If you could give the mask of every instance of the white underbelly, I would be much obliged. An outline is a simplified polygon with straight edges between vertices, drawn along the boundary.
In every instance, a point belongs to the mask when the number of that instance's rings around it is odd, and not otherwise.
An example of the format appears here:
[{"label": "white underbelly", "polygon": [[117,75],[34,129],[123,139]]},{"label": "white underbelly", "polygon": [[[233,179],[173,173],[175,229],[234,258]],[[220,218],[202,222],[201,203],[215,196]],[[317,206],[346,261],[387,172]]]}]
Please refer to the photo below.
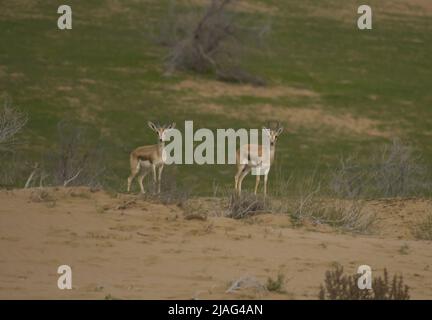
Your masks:
[{"label": "white underbelly", "polygon": [[142,168],[150,168],[152,165],[150,161],[146,160],[142,161],[139,161],[139,166]]}]

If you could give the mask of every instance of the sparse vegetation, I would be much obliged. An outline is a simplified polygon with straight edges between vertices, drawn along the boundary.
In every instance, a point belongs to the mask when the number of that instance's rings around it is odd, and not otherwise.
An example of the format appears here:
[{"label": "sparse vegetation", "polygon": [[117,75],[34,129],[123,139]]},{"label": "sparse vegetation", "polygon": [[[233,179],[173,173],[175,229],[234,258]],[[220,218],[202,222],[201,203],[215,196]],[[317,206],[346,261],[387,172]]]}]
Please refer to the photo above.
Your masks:
[{"label": "sparse vegetation", "polygon": [[24,142],[18,139],[19,134],[27,124],[28,120],[27,114],[11,106],[9,99],[5,98],[3,106],[0,110],[0,161],[1,165],[0,170],[0,186],[12,186],[20,180],[22,171],[24,164],[21,158],[21,155],[17,154],[16,147]]},{"label": "sparse vegetation", "polygon": [[272,279],[271,277],[268,277],[266,285],[267,290],[272,292],[281,293],[285,293],[285,276],[281,273],[279,273],[276,279]]},{"label": "sparse vegetation", "polygon": [[409,245],[405,243],[406,244],[404,244],[400,247],[398,251],[401,255],[405,255],[409,254],[410,249]]},{"label": "sparse vegetation", "polygon": [[18,143],[17,136],[18,134],[28,122],[28,118],[26,114],[21,111],[17,109],[12,107],[9,101],[6,98],[3,106],[0,110],[0,152],[13,152],[14,148]]},{"label": "sparse vegetation", "polygon": [[325,273],[325,278],[324,285],[321,285],[319,295],[319,299],[324,300],[407,300],[410,298],[409,293],[409,287],[404,284],[402,275],[398,276],[394,275],[393,279],[390,281],[387,269],[384,269],[383,279],[381,276],[373,278],[372,285],[372,289],[359,289],[357,282],[360,276],[359,274],[351,275],[344,275],[344,270],[342,266],[337,265],[333,268]]},{"label": "sparse vegetation", "polygon": [[[301,181],[291,179],[292,183],[297,183],[290,192],[291,197],[287,198],[279,197],[279,205],[274,208],[275,212],[285,212],[290,215],[292,222],[294,226],[300,226],[305,222],[309,221],[315,224],[327,224],[343,231],[362,233],[370,233],[375,220],[375,215],[365,211],[363,201],[358,199],[340,200],[322,190],[324,183],[319,177],[314,175]],[[288,189],[284,186],[283,189]]]},{"label": "sparse vegetation", "polygon": [[227,210],[225,215],[232,218],[236,219],[240,219],[250,217],[257,214],[265,212],[267,207],[269,209],[269,200],[256,195],[244,192],[239,196],[235,194],[231,194],[230,199]]},{"label": "sparse vegetation", "polygon": [[416,153],[410,145],[404,144],[399,140],[395,140],[389,145],[385,145],[379,149],[379,152],[372,152],[368,160],[363,161],[357,157],[351,157],[341,160],[339,167],[337,167],[333,174],[330,185],[331,189],[336,195],[349,198],[368,197],[372,198],[385,197],[401,197],[425,195],[426,194],[430,195],[432,184],[431,178],[426,166],[422,163],[422,159],[420,155]]},{"label": "sparse vegetation", "polygon": [[432,214],[428,214],[424,220],[417,224],[414,228],[414,232],[413,232],[416,238],[422,240],[432,240]]},{"label": "sparse vegetation", "polygon": [[92,137],[89,133],[90,129],[82,125],[66,121],[62,121],[57,124],[58,136],[58,142],[55,149],[46,154],[43,158],[42,164],[36,163],[32,166],[30,173],[25,184],[25,188],[35,186],[37,180],[40,187],[44,186],[44,180],[47,185],[68,187],[69,186],[88,186],[94,188],[98,188],[104,186],[105,174],[107,173],[106,158],[102,148]]}]

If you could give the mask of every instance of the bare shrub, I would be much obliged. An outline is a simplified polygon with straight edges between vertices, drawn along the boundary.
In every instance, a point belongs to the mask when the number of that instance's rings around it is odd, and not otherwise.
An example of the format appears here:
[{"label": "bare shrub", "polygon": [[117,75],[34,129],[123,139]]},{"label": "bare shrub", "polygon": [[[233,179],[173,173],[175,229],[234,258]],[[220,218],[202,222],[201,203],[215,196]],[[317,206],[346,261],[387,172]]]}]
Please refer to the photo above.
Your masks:
[{"label": "bare shrub", "polygon": [[426,218],[415,226],[413,231],[414,235],[417,239],[424,240],[432,240],[432,213],[428,214]]},{"label": "bare shrub", "polygon": [[9,152],[13,151],[13,147],[18,143],[17,135],[23,128],[27,124],[28,118],[26,114],[15,108],[11,107],[9,102],[6,99],[3,106],[0,110],[0,151],[5,152]]},{"label": "bare shrub", "polygon": [[366,213],[364,210],[364,205],[360,200],[352,199],[349,203],[338,201],[325,208],[320,217],[314,217],[319,223],[325,223],[342,230],[357,233],[370,233],[376,219],[376,215],[371,213]]},{"label": "bare shrub", "polygon": [[57,124],[58,140],[57,144],[50,153],[46,155],[40,165],[36,164],[32,170],[26,183],[26,187],[34,186],[38,178],[41,186],[46,178],[49,184],[59,186],[87,186],[95,188],[102,187],[104,179],[104,175],[107,169],[105,165],[106,161],[105,155],[99,141],[92,136],[88,127],[71,122],[62,121]]},{"label": "bare shrub", "polygon": [[190,7],[187,14],[180,14],[172,1],[167,24],[162,29],[159,43],[171,48],[166,62],[168,74],[176,70],[186,70],[203,74],[212,73],[220,80],[232,82],[249,83],[257,85],[264,85],[265,81],[260,77],[254,75],[244,70],[239,66],[243,53],[243,48],[248,47],[249,51],[253,45],[260,43],[263,36],[269,29],[268,25],[260,28],[240,25],[240,19],[228,8],[236,1],[228,0],[210,0],[209,4],[203,13],[194,14]]},{"label": "bare shrub", "polygon": [[427,188],[431,186],[427,180],[427,169],[421,162],[421,157],[415,153],[412,147],[407,145],[402,144],[399,140],[394,140],[390,146],[384,146],[374,162],[378,163],[376,172],[373,178],[378,190],[384,197],[405,196],[416,196]]},{"label": "bare shrub", "polygon": [[432,186],[427,168],[422,162],[420,155],[416,154],[411,146],[403,144],[398,140],[394,140],[392,144],[383,146],[378,152],[372,152],[373,156],[365,161],[361,159],[353,157],[341,160],[340,165],[333,173],[330,183],[330,188],[336,195],[349,198],[364,197],[377,197],[416,196],[429,194]]},{"label": "bare shrub", "polygon": [[18,139],[19,134],[28,122],[28,116],[17,108],[12,107],[10,101],[6,97],[2,108],[0,108],[0,163],[2,164],[0,168],[0,187],[8,187],[10,188],[16,186],[22,178],[23,168],[24,165],[16,146],[23,142]]},{"label": "bare shrub", "polygon": [[324,206],[323,201],[319,194],[320,188],[319,186],[313,189],[306,193],[302,193],[297,197],[292,200],[289,204],[288,212],[295,226],[303,223],[307,219],[315,219],[324,215]]},{"label": "bare shrub", "polygon": [[328,299],[329,300],[407,300],[410,298],[409,293],[409,287],[403,283],[403,276],[394,275],[393,279],[390,282],[387,270],[385,268],[383,277],[374,278],[372,282],[372,289],[368,290],[363,290],[359,289],[357,284],[360,274],[350,275],[344,275],[344,271],[342,266],[336,265],[332,270],[326,271],[325,276],[324,285],[320,285],[319,299],[324,300]]},{"label": "bare shrub", "polygon": [[226,216],[231,218],[238,219],[247,218],[255,215],[261,213],[268,211],[269,206],[269,200],[256,195],[244,192],[239,196],[235,194],[231,194],[230,199],[227,210],[225,214]]},{"label": "bare shrub", "polygon": [[[364,203],[358,199],[340,200],[331,198],[322,187],[325,183],[324,177],[318,175],[316,171],[306,177],[296,179],[290,178],[291,187],[287,187],[286,183],[278,183],[282,191],[287,190],[286,192],[292,196],[290,198],[281,196],[278,200],[278,204],[272,206],[272,211],[275,212],[285,213],[289,215],[294,226],[300,226],[307,222],[311,222],[316,225],[326,224],[344,231],[363,233],[369,233],[375,221],[375,215],[364,211]],[[272,204],[277,202],[274,198]]]},{"label": "bare shrub", "polygon": [[338,166],[332,174],[332,178],[330,182],[330,188],[336,195],[348,198],[355,198],[365,193],[366,188],[370,183],[368,175],[369,168],[368,170],[364,164],[356,162],[355,157],[350,157],[340,160],[339,168]]},{"label": "bare shrub", "polygon": [[354,199],[347,202],[331,200],[327,200],[323,198],[317,193],[320,190],[316,190],[304,196],[293,200],[293,206],[289,213],[293,223],[296,226],[300,225],[306,221],[310,221],[316,225],[326,224],[344,231],[359,233],[370,233],[376,217],[374,214],[365,212],[363,203],[361,201]]},{"label": "bare shrub", "polygon": [[0,187],[11,188],[15,187],[20,184],[21,181],[25,179],[24,175],[25,169],[25,163],[22,162],[23,157],[21,152],[14,152],[8,153],[10,152],[0,153],[0,164],[1,162],[0,171]]}]

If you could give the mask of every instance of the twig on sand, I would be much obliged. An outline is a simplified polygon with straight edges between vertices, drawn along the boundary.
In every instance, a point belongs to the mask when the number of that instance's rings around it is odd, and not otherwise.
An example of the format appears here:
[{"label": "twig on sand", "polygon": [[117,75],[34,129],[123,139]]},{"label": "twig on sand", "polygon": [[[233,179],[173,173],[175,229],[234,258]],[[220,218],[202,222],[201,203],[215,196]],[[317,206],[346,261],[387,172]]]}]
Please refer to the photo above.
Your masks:
[{"label": "twig on sand", "polygon": [[241,289],[247,289],[252,288],[257,290],[258,291],[266,291],[266,287],[262,284],[254,277],[246,276],[244,276],[232,282],[231,286],[224,292],[229,293],[234,293]]}]

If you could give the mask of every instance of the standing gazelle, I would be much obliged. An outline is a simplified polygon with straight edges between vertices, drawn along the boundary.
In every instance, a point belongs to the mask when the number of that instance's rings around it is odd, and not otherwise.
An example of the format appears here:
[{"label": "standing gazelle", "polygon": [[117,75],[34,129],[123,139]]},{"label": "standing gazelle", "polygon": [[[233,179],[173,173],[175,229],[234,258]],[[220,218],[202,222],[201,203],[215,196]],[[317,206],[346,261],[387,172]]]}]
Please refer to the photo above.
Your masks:
[{"label": "standing gazelle", "polygon": [[138,147],[130,153],[130,162],[131,174],[128,178],[128,184],[127,191],[129,192],[133,180],[138,174],[138,181],[141,189],[141,193],[145,193],[143,184],[143,180],[150,170],[151,169],[153,173],[153,179],[156,186],[157,182],[157,192],[160,193],[162,171],[164,164],[164,159],[163,155],[165,146],[164,135],[166,131],[175,127],[175,123],[163,126],[157,125],[149,121],[148,124],[150,128],[158,134],[158,144]]},{"label": "standing gazelle", "polygon": [[[264,149],[263,145],[254,145],[248,144],[242,146],[237,150],[236,157],[237,172],[235,176],[235,190],[237,195],[241,195],[242,182],[246,175],[253,169],[258,169],[263,168],[262,158]],[[267,193],[267,184],[269,169],[274,160],[277,137],[283,132],[283,128],[278,121],[276,126],[271,126],[263,127],[264,133],[268,135],[270,146],[270,162],[268,165],[268,169],[265,173],[264,178],[264,197]],[[256,178],[254,193],[256,196],[260,180],[260,175],[258,174]]]}]

